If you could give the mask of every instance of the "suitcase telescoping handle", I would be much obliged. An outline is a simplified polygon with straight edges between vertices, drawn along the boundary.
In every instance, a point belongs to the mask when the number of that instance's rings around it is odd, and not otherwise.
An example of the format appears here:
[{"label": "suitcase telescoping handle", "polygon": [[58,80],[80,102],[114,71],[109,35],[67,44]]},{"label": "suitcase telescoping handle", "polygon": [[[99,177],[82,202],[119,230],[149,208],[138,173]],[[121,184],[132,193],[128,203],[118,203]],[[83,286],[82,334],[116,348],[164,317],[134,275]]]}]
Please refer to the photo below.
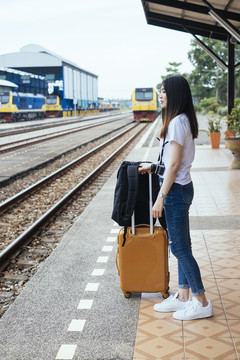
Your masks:
[{"label": "suitcase telescoping handle", "polygon": [[[149,172],[149,208],[150,226],[150,234],[153,234],[153,225],[152,208],[153,204],[152,203],[152,173]],[[132,234],[136,235],[135,234],[135,212],[133,212],[131,219]]]}]

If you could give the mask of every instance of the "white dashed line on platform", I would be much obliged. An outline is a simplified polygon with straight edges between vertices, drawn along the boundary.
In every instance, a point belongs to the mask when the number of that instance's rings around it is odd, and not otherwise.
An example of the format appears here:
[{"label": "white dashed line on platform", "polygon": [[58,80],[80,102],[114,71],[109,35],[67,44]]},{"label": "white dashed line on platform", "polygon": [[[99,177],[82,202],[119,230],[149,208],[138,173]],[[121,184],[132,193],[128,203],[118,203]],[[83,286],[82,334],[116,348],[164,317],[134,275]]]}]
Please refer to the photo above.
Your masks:
[{"label": "white dashed line on platform", "polygon": [[111,231],[112,235],[113,233],[118,234],[119,233],[119,229],[112,229]]},{"label": "white dashed line on platform", "polygon": [[[63,360],[67,360],[73,359],[75,351],[76,351],[77,345],[71,345],[63,344],[60,348],[57,355],[56,359]],[[81,332],[83,331],[86,320],[80,319],[73,319],[70,324],[67,331],[72,332]],[[81,299],[78,305],[77,309],[82,310],[87,310],[91,309],[93,303],[93,299]],[[97,291],[100,283],[88,283],[86,286],[85,291]],[[93,269],[91,276],[102,276],[106,269]],[[97,259],[97,263],[107,263],[109,256],[99,256]],[[114,246],[106,245],[102,247],[102,252],[111,252]],[[106,238],[106,242],[111,243],[117,242],[117,238],[110,236]],[[119,234],[119,227],[117,223],[113,223],[117,228],[111,230],[111,234]]]},{"label": "white dashed line on platform", "polygon": [[61,360],[69,360],[73,359],[73,357],[77,347],[77,345],[63,344],[60,348],[56,357],[56,359]]},{"label": "white dashed line on platform", "polygon": [[99,283],[88,283],[86,286],[85,291],[97,291],[98,289]]},{"label": "white dashed line on platform", "polygon": [[76,331],[80,332],[83,331],[83,330],[86,320],[80,319],[73,319],[70,324],[68,330],[69,331],[74,331],[72,332]]},{"label": "white dashed line on platform", "polygon": [[103,246],[102,251],[105,252],[111,252],[113,250],[113,246]]},{"label": "white dashed line on platform", "polygon": [[97,263],[107,263],[109,257],[107,256],[99,256],[97,260]]},{"label": "white dashed line on platform", "polygon": [[94,276],[102,276],[104,274],[105,270],[106,269],[94,269],[91,275]]},{"label": "white dashed line on platform", "polygon": [[110,242],[116,242],[117,240],[117,238],[115,237],[107,237],[107,240],[105,241]]},{"label": "white dashed line on platform", "polygon": [[83,299],[85,300],[80,300],[79,304],[77,308],[78,309],[91,309],[93,302],[92,298],[91,300],[87,300]]}]

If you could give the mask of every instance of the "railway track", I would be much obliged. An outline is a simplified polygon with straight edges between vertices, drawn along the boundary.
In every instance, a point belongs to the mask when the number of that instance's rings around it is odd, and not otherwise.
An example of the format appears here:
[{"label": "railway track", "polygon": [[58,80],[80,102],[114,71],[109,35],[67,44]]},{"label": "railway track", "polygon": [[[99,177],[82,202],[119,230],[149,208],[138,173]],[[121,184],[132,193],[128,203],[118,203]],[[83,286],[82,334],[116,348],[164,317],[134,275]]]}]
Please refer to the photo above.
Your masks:
[{"label": "railway track", "polygon": [[[45,134],[33,137],[15,141],[3,144],[0,144],[0,155],[9,152],[14,151],[18,149],[37,144],[41,142],[47,141],[64,136],[79,132],[99,126],[107,124],[116,121],[117,121],[127,116],[125,115],[118,115],[120,116],[115,116],[114,119],[108,119],[104,121],[103,120],[99,121],[96,123],[84,126],[85,125],[79,124],[80,126],[76,128],[70,129],[60,130],[53,132],[50,134]],[[24,130],[18,133],[14,131],[14,135],[22,133],[25,133]],[[61,124],[60,126],[65,125],[66,126],[70,125],[70,123]],[[4,136],[9,137],[11,133],[9,133]],[[57,123],[55,126],[50,126],[53,127],[58,127]],[[48,127],[43,128],[47,130]],[[43,130],[42,128],[39,130]]]},{"label": "railway track", "polygon": [[[69,125],[81,122],[89,121],[107,117],[112,116],[113,116],[113,114],[107,114],[109,115],[103,114],[105,115],[98,115],[93,117],[81,118],[80,116],[72,120],[70,119],[72,118],[64,118],[60,118],[56,121],[49,123],[45,123],[44,120],[38,125],[31,125],[31,121],[27,123],[27,127],[24,126],[15,130],[7,131],[9,130],[2,130],[1,128],[0,138],[3,137],[17,135],[23,133],[32,132],[42,130]],[[118,114],[114,114],[115,117],[116,116],[120,114]]]},{"label": "railway track", "polygon": [[122,125],[115,129],[108,132],[103,135],[98,136],[86,141],[75,147],[62,153],[58,156],[44,164],[41,164],[30,171],[23,172],[19,177],[18,175],[11,181],[7,182],[1,186],[0,182],[0,204],[4,202],[25,189],[36,183],[45,177],[53,173],[57,170],[63,167],[77,158],[81,156],[103,142],[109,139],[122,130],[128,128],[129,124],[125,124],[127,125]]},{"label": "railway track", "polygon": [[[66,124],[71,124],[79,123],[79,121],[83,122],[84,121],[91,120],[89,119],[80,119],[80,116],[78,119],[74,120],[67,120],[67,123],[66,123],[66,119],[61,121],[57,121],[53,123],[47,124],[46,125],[43,121],[41,126],[40,124],[36,126],[34,125],[30,125],[26,127],[25,126],[21,127],[16,130],[10,130],[12,131],[6,130],[1,130],[0,137],[7,137],[24,133],[32,132],[42,130],[48,129],[56,127],[66,126]],[[0,123],[1,125],[1,121]]]},{"label": "railway track", "polygon": [[[102,150],[97,150],[99,156],[95,157],[93,169],[89,164],[90,160],[90,154],[88,154],[87,164],[81,163],[82,171],[86,172],[79,182],[75,185],[63,196],[52,206],[34,222],[24,230],[18,237],[11,241],[9,245],[4,248],[0,254],[1,271],[0,284],[0,316],[5,312],[21,291],[25,284],[34,274],[37,270],[40,262],[45,260],[61,240],[65,232],[70,228],[72,224],[103,185],[112,173],[121,163],[125,159],[128,152],[137,140],[139,134],[144,130],[147,125],[137,124],[128,132],[122,133],[118,140],[114,136],[108,143],[108,152],[102,143]],[[42,196],[39,192],[34,204],[44,196],[50,196],[54,192],[58,191],[58,183],[62,182],[59,176],[54,183],[54,189],[49,191],[49,186],[42,189]],[[6,212],[7,206],[4,204],[2,219],[6,215],[10,215],[9,222],[13,222],[13,226],[15,229],[15,220],[18,216],[21,223],[23,216]],[[24,203],[23,209],[31,206],[32,194]],[[13,205],[10,200],[9,206],[14,210],[19,209],[18,205]],[[71,179],[76,178],[76,173],[72,173]],[[48,178],[42,181],[48,184]],[[48,198],[51,206],[53,201]],[[64,172],[67,170],[61,169],[60,172]],[[31,209],[36,208],[35,204]],[[26,197],[26,193],[22,196]],[[54,177],[59,175],[55,174]]]},{"label": "railway track", "polygon": [[[21,245],[45,222],[71,197],[84,186],[85,186],[114,159],[120,151],[122,151],[138,134],[140,129],[142,132],[143,127],[137,124],[115,136],[58,170],[2,203],[0,206],[2,231],[0,241],[1,245],[0,262],[0,268],[4,267],[9,258],[16,250]],[[129,138],[129,132],[134,133]],[[70,188],[69,184],[71,184],[71,190],[65,191]],[[136,128],[140,128],[137,132]]]}]

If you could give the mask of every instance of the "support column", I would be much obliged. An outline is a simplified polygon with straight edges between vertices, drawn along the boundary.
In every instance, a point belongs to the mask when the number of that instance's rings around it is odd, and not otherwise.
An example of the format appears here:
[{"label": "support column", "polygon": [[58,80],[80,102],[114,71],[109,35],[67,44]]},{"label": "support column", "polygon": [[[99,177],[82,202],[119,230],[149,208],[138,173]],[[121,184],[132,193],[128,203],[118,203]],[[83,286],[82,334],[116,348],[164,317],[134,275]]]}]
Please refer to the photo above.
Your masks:
[{"label": "support column", "polygon": [[230,114],[232,109],[234,106],[234,102],[235,82],[234,73],[235,68],[234,49],[234,44],[231,43],[230,38],[231,38],[229,35],[228,40],[228,82],[227,86],[228,90],[227,98],[228,114]]}]

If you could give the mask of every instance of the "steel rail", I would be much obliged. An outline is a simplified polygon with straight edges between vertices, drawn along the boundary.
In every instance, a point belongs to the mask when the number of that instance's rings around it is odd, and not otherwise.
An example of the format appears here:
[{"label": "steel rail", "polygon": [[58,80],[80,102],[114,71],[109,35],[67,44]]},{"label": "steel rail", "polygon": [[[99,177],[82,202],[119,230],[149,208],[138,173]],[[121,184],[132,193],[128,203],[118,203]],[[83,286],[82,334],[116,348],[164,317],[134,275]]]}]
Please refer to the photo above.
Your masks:
[{"label": "steel rail", "polygon": [[98,172],[103,171],[108,164],[113,161],[116,156],[143,131],[147,125],[147,123],[140,131],[132,136],[127,140],[117,149],[100,164],[89,174],[79,183],[65,195],[54,205],[47,211],[36,221],[10,244],[0,253],[0,270],[3,270],[6,266],[10,258],[16,254],[19,248],[24,245],[26,246],[32,240],[29,240],[30,236],[32,235],[45,223],[76,193],[82,188],[97,175]]},{"label": "steel rail", "polygon": [[[8,146],[10,147],[12,145],[24,142],[29,142],[30,144],[30,141],[36,139],[40,139],[41,137],[45,137],[49,136],[49,140],[51,137],[48,135],[52,135],[65,132],[64,134],[68,135],[68,131],[70,132],[72,130],[84,129],[88,127],[86,126],[80,126],[79,128],[69,129],[56,131],[51,133],[52,134],[44,134],[37,136],[32,137],[14,141],[9,143],[4,144],[0,144],[0,148],[2,148]],[[66,126],[69,124],[63,124]],[[101,122],[104,124],[105,124],[105,122]],[[98,124],[97,122],[96,124]]]},{"label": "steel rail", "polygon": [[[0,150],[0,155],[9,152],[19,149],[19,148],[31,146],[42,142],[49,141],[53,139],[69,135],[78,132],[86,130],[91,128],[96,127],[110,123],[118,120],[120,119],[113,119],[111,120],[107,120],[103,122],[101,121],[97,123],[89,125],[83,126],[77,129],[67,130],[63,133],[61,134],[57,134],[62,131],[53,132],[55,133],[49,135],[42,135],[34,137],[27,139],[21,140],[6,144],[1,144],[0,147],[4,149]],[[18,145],[11,147],[11,144],[17,144],[15,143],[19,143],[19,145]],[[39,139],[37,140],[33,141],[30,141],[35,139]],[[43,137],[43,136],[46,136],[42,139],[39,138]],[[20,143],[25,142],[24,144],[20,144]]]},{"label": "steel rail", "polygon": [[38,125],[38,126],[27,124],[28,126],[24,128],[23,126],[18,128],[18,130],[8,131],[0,130],[3,132],[0,132],[0,137],[4,137],[16,135],[23,133],[32,132],[47,129],[54,127],[58,127],[65,126],[69,124],[76,124],[74,123],[89,121],[104,118],[104,117],[117,116],[122,115],[120,114],[109,114],[104,116],[104,115],[92,117],[84,118],[80,117],[75,118],[75,120],[67,120],[70,118],[61,121],[47,124]]},{"label": "steel rail", "polygon": [[[45,124],[36,126],[34,125],[26,124],[30,126],[28,126],[24,128],[24,126],[18,128],[18,130],[14,130],[10,131],[6,130],[1,130],[0,137],[5,137],[17,135],[23,133],[32,132],[47,129],[54,127],[59,127],[64,126],[68,124],[73,124],[79,122],[87,121],[87,119],[82,119],[78,118],[77,120],[70,121],[66,119],[55,123]],[[0,123],[1,125],[1,121]]]},{"label": "steel rail", "polygon": [[8,199],[0,204],[0,214],[6,211],[11,206],[15,204],[24,198],[32,192],[36,190],[41,187],[48,182],[53,181],[57,177],[61,175],[65,172],[70,170],[72,167],[77,166],[80,162],[84,161],[95,153],[111,143],[127,133],[139,124],[135,124],[129,129],[124,130],[120,133],[116,134],[116,135],[90,150],[86,153],[73,160],[69,163],[58,169],[32,185],[13,196]]}]

